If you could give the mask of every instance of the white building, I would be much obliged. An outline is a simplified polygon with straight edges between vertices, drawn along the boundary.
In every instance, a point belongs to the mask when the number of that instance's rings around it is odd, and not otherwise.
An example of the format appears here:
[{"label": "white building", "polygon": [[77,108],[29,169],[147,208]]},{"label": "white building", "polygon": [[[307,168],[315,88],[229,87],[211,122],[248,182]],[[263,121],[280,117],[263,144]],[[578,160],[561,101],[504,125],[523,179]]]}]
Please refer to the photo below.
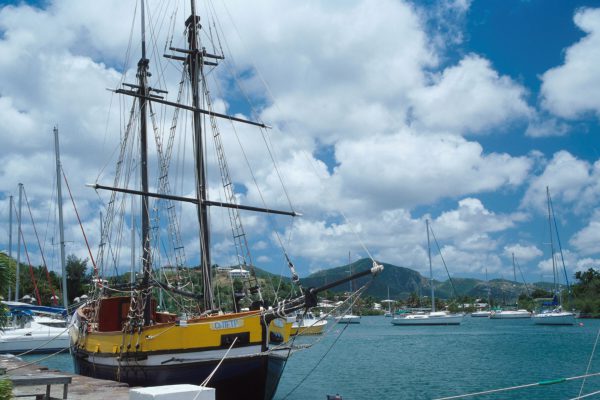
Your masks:
[{"label": "white building", "polygon": [[250,275],[249,271],[240,268],[238,269],[231,269],[228,273],[230,278],[234,279],[237,278],[248,278]]}]

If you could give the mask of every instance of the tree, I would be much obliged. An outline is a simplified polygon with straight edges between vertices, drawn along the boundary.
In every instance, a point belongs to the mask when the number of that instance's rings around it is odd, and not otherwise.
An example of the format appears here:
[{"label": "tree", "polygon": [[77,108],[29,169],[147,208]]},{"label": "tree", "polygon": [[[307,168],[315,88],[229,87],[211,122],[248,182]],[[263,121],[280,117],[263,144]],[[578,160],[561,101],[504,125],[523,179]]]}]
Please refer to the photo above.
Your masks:
[{"label": "tree", "polygon": [[533,290],[531,294],[531,297],[535,299],[538,298],[547,298],[552,297],[552,293],[546,290],[539,288],[537,288]]},{"label": "tree", "polygon": [[[10,277],[9,258],[4,256],[4,254],[0,254],[1,258],[0,259],[0,293],[4,294],[8,294],[8,288],[11,283]],[[0,330],[7,325],[8,321],[8,309],[5,305],[0,303]]]},{"label": "tree", "polygon": [[91,276],[87,272],[87,265],[88,259],[81,259],[72,254],[67,257],[66,269],[67,279],[67,292],[70,302],[72,302],[74,298],[79,297],[85,293],[87,289],[86,286],[91,283]]},{"label": "tree", "polygon": [[579,280],[572,288],[573,292],[575,298],[570,300],[567,306],[581,311],[582,315],[591,316],[600,316],[600,272],[590,267],[588,270],[583,272],[579,271],[575,273],[575,278]]},{"label": "tree", "polygon": [[575,274],[575,278],[579,280],[581,285],[588,285],[594,281],[596,279],[600,279],[600,272],[596,271],[592,268],[589,268],[586,272],[578,271]]}]

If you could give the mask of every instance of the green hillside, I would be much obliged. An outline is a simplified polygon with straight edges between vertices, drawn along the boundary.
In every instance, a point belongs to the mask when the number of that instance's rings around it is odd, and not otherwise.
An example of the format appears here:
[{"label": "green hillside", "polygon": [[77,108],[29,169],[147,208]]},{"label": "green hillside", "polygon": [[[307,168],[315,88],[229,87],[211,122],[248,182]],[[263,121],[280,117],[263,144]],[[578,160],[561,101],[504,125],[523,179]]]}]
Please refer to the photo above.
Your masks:
[{"label": "green hillside", "polygon": [[[391,299],[400,300],[406,300],[412,292],[422,296],[428,296],[431,290],[429,280],[418,272],[411,269],[386,263],[382,263],[384,270],[380,275],[376,277],[364,295],[370,296],[380,300],[387,298],[388,286]],[[489,289],[492,300],[499,303],[514,303],[521,294],[527,293],[526,286],[522,283],[499,279],[493,279],[488,282],[471,278],[451,278],[458,298],[466,297],[487,299]],[[349,275],[351,270],[355,273],[371,268],[372,264],[371,259],[363,259],[351,264],[317,272],[301,279],[303,286],[308,287],[317,287]],[[454,297],[452,286],[449,280],[441,282],[434,280],[436,298],[449,299]],[[350,291],[350,284],[344,284],[329,290],[339,293]],[[365,277],[356,281],[353,288],[357,289],[372,278]],[[528,286],[530,291],[536,288],[548,288],[549,283],[537,284]]]}]

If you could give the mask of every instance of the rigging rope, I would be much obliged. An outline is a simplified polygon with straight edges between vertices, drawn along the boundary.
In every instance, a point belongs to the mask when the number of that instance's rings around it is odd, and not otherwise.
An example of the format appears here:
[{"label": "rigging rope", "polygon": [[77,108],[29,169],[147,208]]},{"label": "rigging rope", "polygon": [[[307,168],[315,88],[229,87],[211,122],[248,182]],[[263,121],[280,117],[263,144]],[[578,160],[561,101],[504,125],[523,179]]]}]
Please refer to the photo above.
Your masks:
[{"label": "rigging rope", "polygon": [[[41,306],[41,301],[37,284],[33,271],[33,268],[30,259],[29,254],[23,233],[22,229],[18,229],[18,233],[21,237],[21,239],[23,243],[25,254],[28,261],[30,274],[33,283],[37,301],[39,306],[40,304]],[[21,226],[20,221],[20,220],[17,215],[17,222],[19,223],[19,227]],[[16,213],[16,208],[15,211]]]},{"label": "rigging rope", "polygon": [[94,276],[98,279],[98,269],[94,258],[92,254],[90,246],[84,229],[80,218],[78,210],[74,201],[70,187],[64,171],[61,166],[61,171],[67,188],[68,190],[71,201],[83,236],[85,241],[89,256],[93,266],[94,272]]},{"label": "rigging rope", "polygon": [[[598,331],[590,357],[588,363],[585,373],[588,374],[591,367],[592,362],[600,336],[600,329],[599,327]],[[580,398],[583,391],[585,383],[586,383],[586,379],[584,378],[582,382],[581,387],[579,392],[579,396]]]},{"label": "rigging rope", "polygon": [[[350,324],[346,324],[342,330],[332,343],[327,350],[317,362],[311,369],[300,381],[296,386],[283,397],[284,400],[286,399],[302,385],[316,369],[321,363],[332,349],[341,337]],[[354,304],[359,300],[361,292],[364,292],[373,281],[372,279],[364,285],[355,293],[360,293],[356,295],[346,311],[352,308]],[[292,342],[293,343],[295,339],[298,335],[297,335]],[[286,361],[287,364],[287,358]]]},{"label": "rigging rope", "polygon": [[568,290],[568,295],[570,298],[571,294],[571,291],[569,282],[567,274],[565,262],[563,254],[562,247],[558,230],[558,228],[554,211],[552,200],[550,196],[549,196],[548,200],[549,200],[550,207],[552,214],[556,236],[562,263],[563,269]]},{"label": "rigging rope", "polygon": [[582,379],[589,377],[596,376],[600,376],[600,372],[596,372],[598,373],[587,374],[579,376],[542,381],[534,383],[526,384],[510,387],[488,390],[486,391],[476,392],[460,395],[438,398],[434,400],[443,400],[458,399],[486,394],[495,393],[514,390],[538,386],[544,386]]},{"label": "rigging rope", "polygon": [[[25,188],[23,188],[23,192],[25,200],[31,220],[33,229],[37,240],[40,251],[41,259],[42,257],[43,266],[46,276],[48,284],[51,290],[52,296],[52,301],[54,305],[57,305],[57,299],[51,280],[48,270],[43,249],[41,244],[35,223],[33,217],[30,205],[26,193]],[[40,303],[39,292],[38,294],[38,303]],[[36,290],[37,293],[37,287]]]},{"label": "rigging rope", "polygon": [[32,365],[37,364],[40,362],[55,356],[69,349],[71,347],[66,347],[62,349],[45,357],[32,361],[16,367],[9,369],[6,370],[7,372],[26,367]]},{"label": "rigging rope", "polygon": [[429,227],[429,228],[432,234],[435,243],[446,271],[454,294],[454,297],[457,298],[457,292],[456,292],[454,284],[450,275],[446,264],[442,254],[441,249],[434,233],[430,222]]},{"label": "rigging rope", "polygon": [[[68,331],[69,327],[68,325],[64,330],[53,337],[51,338],[47,341],[34,348],[28,350],[22,353],[16,355],[16,357],[20,357],[28,354],[40,349],[47,344],[50,343],[58,338],[63,334]],[[54,353],[57,354],[59,353]]]},{"label": "rigging rope", "polygon": [[[362,248],[373,262],[376,261],[355,228],[351,224],[349,219],[342,210],[337,210],[346,222],[350,230],[354,234]],[[275,97],[266,81],[257,67],[255,62],[252,59],[251,63],[254,71],[259,78],[269,96],[273,101],[273,106],[281,113],[283,112],[279,108],[278,103],[274,101]],[[306,151],[300,150],[301,154],[306,158],[314,173],[321,183],[324,183],[324,178],[320,175],[315,166],[313,161],[310,156]],[[242,43],[244,43],[243,39],[226,4],[223,3],[226,13],[231,21],[235,32]],[[247,100],[252,109],[253,113],[258,115],[248,98]],[[212,1],[208,3],[213,7],[212,11],[215,15],[213,2]],[[225,46],[230,54],[229,46],[225,40]],[[245,93],[239,84],[241,92]],[[223,29],[219,23],[220,30],[223,31]],[[237,75],[231,74],[235,77]]]}]

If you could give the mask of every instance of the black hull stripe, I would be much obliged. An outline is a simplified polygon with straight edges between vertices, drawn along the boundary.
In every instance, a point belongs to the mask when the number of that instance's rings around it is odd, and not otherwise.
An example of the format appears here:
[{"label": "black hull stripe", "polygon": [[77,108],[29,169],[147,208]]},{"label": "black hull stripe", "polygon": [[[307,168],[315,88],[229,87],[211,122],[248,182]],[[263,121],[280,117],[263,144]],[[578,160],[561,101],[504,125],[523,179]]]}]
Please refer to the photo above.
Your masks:
[{"label": "black hull stripe", "polygon": [[[255,400],[271,400],[275,394],[277,387],[285,366],[286,358],[273,355],[253,355],[224,361],[207,386],[216,388],[216,400],[236,399]],[[120,367],[94,364],[91,358],[79,352],[73,352],[75,372],[81,375],[127,383],[131,386],[156,386],[178,384],[193,384],[198,385],[205,380],[218,364],[216,360],[195,362],[182,364],[171,364],[158,366],[122,365]]]}]

